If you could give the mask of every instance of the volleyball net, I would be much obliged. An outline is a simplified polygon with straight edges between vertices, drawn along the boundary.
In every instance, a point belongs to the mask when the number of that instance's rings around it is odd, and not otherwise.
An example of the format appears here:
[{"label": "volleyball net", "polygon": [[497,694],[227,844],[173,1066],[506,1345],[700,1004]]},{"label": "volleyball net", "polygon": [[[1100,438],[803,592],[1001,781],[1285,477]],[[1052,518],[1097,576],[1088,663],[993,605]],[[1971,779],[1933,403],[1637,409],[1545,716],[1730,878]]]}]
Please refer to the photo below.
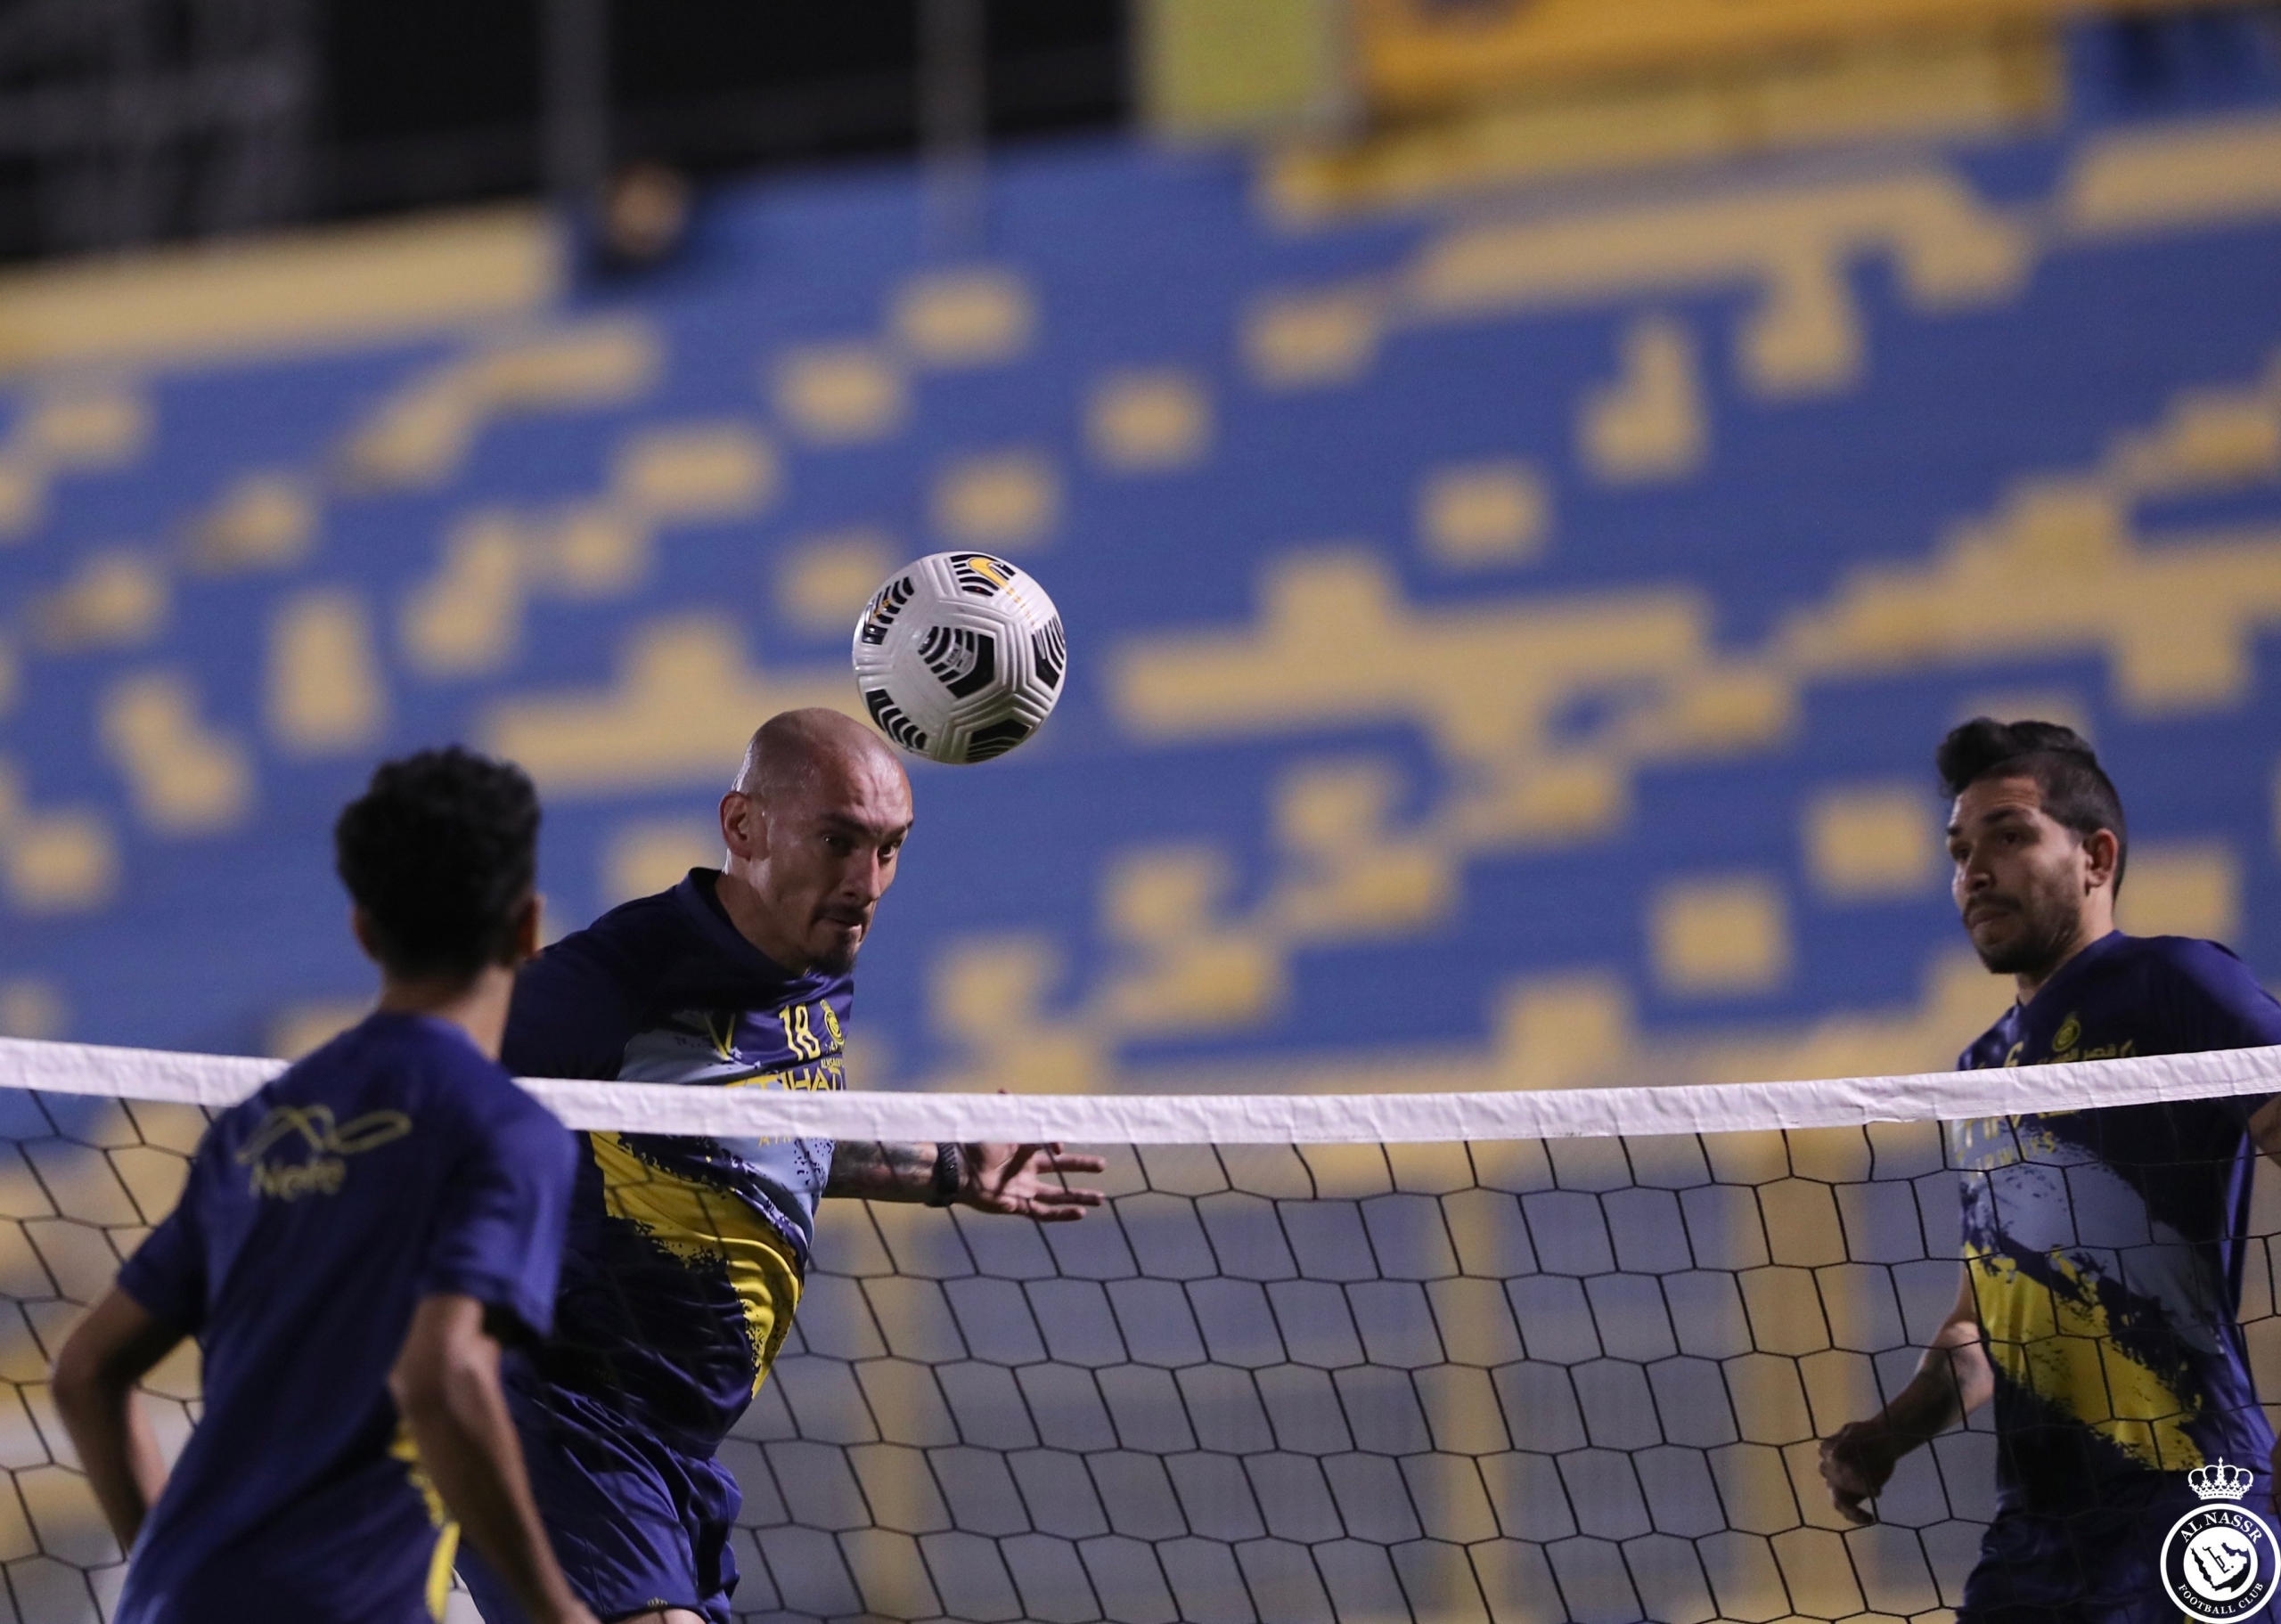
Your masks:
[{"label": "volleyball net", "polygon": [[[2281,1088],[2281,1049],[1960,1073],[1792,1083],[1440,1096],[1083,1097],[817,1094],[560,1081],[528,1085],[574,1128],[731,1137],[1062,1142],[1107,1156],[1107,1208],[1063,1226],[899,1204],[827,1201],[794,1330],[722,1457],[743,1486],[736,1609],[747,1620],[1257,1621],[1918,1620],[1953,1606],[1993,1502],[1995,1449],[1985,1413],[1905,1460],[1862,1528],[1836,1514],[1817,1473],[1817,1442],[1900,1390],[1958,1289],[1961,1122],[2129,1106],[2176,1114]],[[105,1616],[124,1570],[47,1398],[47,1367],[62,1337],[175,1197],[208,1115],[278,1071],[275,1063],[0,1041],[0,1618],[63,1624]],[[2261,1173],[2249,1209],[2239,1319],[2261,1396],[2281,1400],[2273,1246],[2281,1202]],[[145,1398],[170,1456],[197,1423],[195,1351],[184,1349],[148,1381]],[[2094,1421],[2119,1438],[2172,1421],[2143,1407]],[[2151,1234],[2081,1237],[2111,1250],[2169,1244]],[[2055,1304],[2052,1335],[2099,1334]]]}]

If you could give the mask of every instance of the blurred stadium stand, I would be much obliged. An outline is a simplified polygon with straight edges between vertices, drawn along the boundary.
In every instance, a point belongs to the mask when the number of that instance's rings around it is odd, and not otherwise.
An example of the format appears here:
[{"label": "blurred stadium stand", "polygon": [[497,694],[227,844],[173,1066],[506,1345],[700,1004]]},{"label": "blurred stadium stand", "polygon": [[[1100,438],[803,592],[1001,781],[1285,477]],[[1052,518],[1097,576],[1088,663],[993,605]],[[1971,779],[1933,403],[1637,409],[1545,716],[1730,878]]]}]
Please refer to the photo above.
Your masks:
[{"label": "blurred stadium stand", "polygon": [[[330,871],[329,822],[381,755],[459,737],[519,757],[548,796],[544,878],[558,929],[715,858],[709,810],[751,725],[786,704],[854,705],[846,638],[867,591],[907,556],[952,544],[1005,551],[1049,583],[1072,632],[1071,690],[1039,739],[987,768],[917,770],[920,827],[863,963],[854,1073],[865,1086],[1121,1089],[1521,1087],[1937,1069],[2002,1003],[1954,926],[1927,758],[1941,730],[1977,709],[2070,720],[2097,738],[2133,812],[2128,923],[2222,937],[2281,975],[2281,50],[2269,7],[2063,19],[2059,5],[1721,4],[1762,33],[1718,50],[1680,27],[1707,6],[1361,4],[1350,34],[1328,0],[1161,0],[1135,21],[1142,102],[1166,144],[1108,135],[980,156],[1003,102],[938,90],[923,118],[911,59],[878,69],[903,143],[929,123],[938,161],[711,185],[678,252],[646,273],[604,275],[535,192],[548,150],[536,69],[495,131],[499,164],[373,159],[370,192],[246,192],[242,213],[110,215],[6,240],[12,253],[518,192],[523,201],[9,273],[0,306],[0,1032],[213,1049],[298,1052],[356,1015],[368,988]],[[76,1570],[111,1560],[77,1475],[43,1464],[45,1350],[171,1194],[165,1155],[86,1154],[125,1120],[91,1105],[68,1143],[20,1112],[0,1243],[12,1298],[0,1370],[29,1407],[0,1430],[30,1522],[0,1528],[16,1594],[86,1596]],[[863,1310],[835,1276],[756,1410],[752,1438],[789,1439],[781,1393],[840,1378]],[[750,128],[759,100],[732,86],[653,155],[696,170],[773,154],[687,133]],[[1669,27],[1598,38],[1589,18],[1652,13]],[[1748,1322],[1756,1346],[1784,1347],[1780,1305]],[[1197,142],[1228,128],[1272,132],[1255,150]],[[736,1455],[764,1509],[759,1443]]]},{"label": "blurred stadium stand", "polygon": [[379,755],[460,736],[522,758],[548,793],[547,887],[564,928],[711,857],[707,809],[747,729],[781,704],[852,704],[845,634],[867,588],[904,556],[953,543],[1003,550],[1048,581],[1073,628],[1073,690],[1038,743],[985,770],[920,771],[921,829],[864,966],[863,1080],[893,1086],[1400,1088],[1811,1073],[1940,1065],[2001,998],[1962,952],[1947,902],[1925,755],[1942,728],[1973,709],[2048,714],[2089,726],[2111,756],[2138,820],[2127,910],[2137,927],[2217,934],[2278,970],[2274,638],[2281,610],[2281,89],[2269,12],[2075,23],[2051,36],[2061,71],[2035,120],[1515,191],[1468,180],[1294,206],[1277,177],[1305,152],[1157,150],[1116,139],[1006,153],[990,171],[969,251],[930,233],[927,181],[903,167],[723,186],[704,196],[682,256],[643,279],[595,281],[528,205],[14,273],[0,288],[0,575],[9,608],[0,750],[0,1025],[13,1032],[225,1049],[297,1049],[352,1014],[365,985],[327,867],[328,820]]}]

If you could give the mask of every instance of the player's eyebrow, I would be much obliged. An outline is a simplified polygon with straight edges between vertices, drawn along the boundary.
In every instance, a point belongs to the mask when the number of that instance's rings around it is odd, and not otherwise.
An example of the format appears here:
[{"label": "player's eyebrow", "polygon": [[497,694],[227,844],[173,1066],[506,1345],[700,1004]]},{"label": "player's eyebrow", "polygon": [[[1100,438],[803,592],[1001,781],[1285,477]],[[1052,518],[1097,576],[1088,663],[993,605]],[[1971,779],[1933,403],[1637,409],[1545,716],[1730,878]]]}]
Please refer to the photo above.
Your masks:
[{"label": "player's eyebrow", "polygon": [[821,815],[821,822],[828,828],[882,840],[906,836],[915,820],[909,820],[898,826],[869,822],[844,812],[826,812]]},{"label": "player's eyebrow", "polygon": [[[1978,820],[1983,827],[2025,819],[2029,810],[2016,805],[2007,804],[1999,806],[1981,815]],[[1947,826],[1945,833],[1952,839],[1964,833],[1964,824],[1958,820],[1951,820]]]}]

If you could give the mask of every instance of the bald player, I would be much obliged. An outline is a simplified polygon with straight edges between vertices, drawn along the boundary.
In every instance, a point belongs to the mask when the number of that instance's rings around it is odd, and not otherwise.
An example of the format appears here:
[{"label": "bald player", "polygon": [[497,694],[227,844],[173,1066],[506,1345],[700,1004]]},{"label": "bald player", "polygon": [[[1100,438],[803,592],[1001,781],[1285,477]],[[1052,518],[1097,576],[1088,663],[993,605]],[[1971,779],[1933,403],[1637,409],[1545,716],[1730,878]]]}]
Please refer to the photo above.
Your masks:
[{"label": "bald player", "polygon": [[[1103,1161],[1042,1145],[886,1146],[810,1139],[761,1141],[597,1133],[583,1135],[552,1341],[510,1381],[510,1395],[539,1506],[570,1584],[600,1619],[653,1624],[726,1624],[738,1572],[727,1543],[741,1493],[715,1454],[758,1389],[789,1327],[809,1260],[818,1199],[832,1195],[951,1205],[1055,1222],[1076,1219],[1102,1200],[1097,1190],[1066,1188],[1061,1175],[1102,1171]],[[871,730],[833,711],[786,712],[760,727],[717,813],[727,855],[720,870],[695,869],[674,889],[625,904],[546,951],[520,975],[502,1058],[513,1074],[799,1089],[839,1089],[854,961],[913,823],[911,786],[895,755]],[[523,1616],[486,1571],[462,1567],[487,1624],[509,1624]]]}]

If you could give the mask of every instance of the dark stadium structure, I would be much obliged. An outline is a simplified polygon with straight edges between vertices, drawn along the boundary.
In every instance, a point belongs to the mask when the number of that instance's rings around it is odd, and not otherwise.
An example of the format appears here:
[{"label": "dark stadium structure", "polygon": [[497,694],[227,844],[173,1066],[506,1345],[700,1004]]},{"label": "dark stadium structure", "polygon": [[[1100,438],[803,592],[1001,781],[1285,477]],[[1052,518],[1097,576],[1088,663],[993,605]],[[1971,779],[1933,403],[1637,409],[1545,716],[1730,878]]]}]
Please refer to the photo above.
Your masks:
[{"label": "dark stadium structure", "polygon": [[589,193],[612,167],[644,160],[700,175],[915,151],[932,116],[921,53],[933,53],[953,79],[970,74],[976,128],[992,138],[1116,126],[1130,105],[1124,8],[1118,0],[851,0],[822,9],[691,0],[659,7],[602,0],[508,0],[473,5],[435,0],[20,0],[0,12],[0,259],[79,252],[556,191]]}]

